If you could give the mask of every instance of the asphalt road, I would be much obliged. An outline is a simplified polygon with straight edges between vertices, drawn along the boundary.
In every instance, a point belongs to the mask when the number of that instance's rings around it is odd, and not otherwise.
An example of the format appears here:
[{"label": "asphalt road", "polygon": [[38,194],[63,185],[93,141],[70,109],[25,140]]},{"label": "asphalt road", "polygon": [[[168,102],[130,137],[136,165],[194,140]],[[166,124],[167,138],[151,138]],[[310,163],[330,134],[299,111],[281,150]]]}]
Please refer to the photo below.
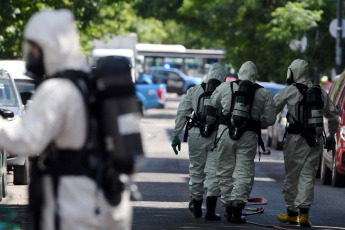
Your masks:
[{"label": "asphalt road", "polygon": [[[221,222],[209,222],[204,220],[205,207],[205,201],[203,207],[203,217],[199,219],[194,218],[188,209],[189,196],[188,183],[188,169],[189,165],[187,143],[182,143],[182,151],[176,156],[170,146],[177,106],[181,98],[169,93],[165,109],[153,109],[146,111],[141,121],[142,137],[146,154],[146,164],[134,177],[142,196],[142,200],[132,202],[134,213],[132,230],[158,230],[193,229],[197,230],[216,229],[266,229],[270,228],[258,225],[263,225],[285,229],[296,229],[300,227],[281,224],[277,219],[277,214],[285,211],[285,204],[281,192],[284,173],[283,155],[282,151],[272,151],[270,156],[261,156],[261,161],[256,156],[256,170],[254,187],[251,194],[251,198],[260,197],[267,199],[267,205],[262,205],[265,213],[247,216],[248,223],[244,225],[236,225],[226,222],[224,216]],[[321,185],[317,178],[315,189],[315,200],[310,212],[310,220],[313,224],[312,229],[345,229],[345,189]],[[0,218],[2,213],[9,210],[19,214],[13,222],[25,230],[31,230],[31,220],[27,214],[27,186],[15,186],[9,183],[9,196],[2,201],[0,208]],[[225,209],[219,200],[216,212],[223,214]]]}]

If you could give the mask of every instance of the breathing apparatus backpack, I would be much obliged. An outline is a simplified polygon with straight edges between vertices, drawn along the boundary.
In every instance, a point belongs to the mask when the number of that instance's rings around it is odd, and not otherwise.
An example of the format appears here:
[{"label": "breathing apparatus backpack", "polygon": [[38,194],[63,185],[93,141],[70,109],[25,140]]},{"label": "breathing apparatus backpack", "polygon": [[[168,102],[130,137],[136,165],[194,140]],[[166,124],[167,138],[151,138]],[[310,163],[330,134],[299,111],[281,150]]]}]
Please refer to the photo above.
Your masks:
[{"label": "breathing apparatus backpack", "polygon": [[[38,157],[32,159],[31,182],[29,187],[30,207],[35,217],[35,223],[38,230],[38,225],[41,214],[43,187],[42,177],[49,174],[52,178],[56,203],[57,201],[59,181],[62,176],[74,175],[87,176],[96,182],[98,188],[102,190],[105,197],[110,204],[114,206],[118,205],[121,200],[121,193],[124,189],[124,185],[120,179],[120,174],[132,174],[138,161],[143,155],[143,151],[139,129],[139,124],[140,112],[136,102],[134,85],[131,79],[130,68],[127,63],[123,60],[108,57],[101,61],[95,70],[94,74],[88,74],[84,72],[71,70],[65,71],[53,77],[68,79],[72,81],[82,94],[84,99],[87,117],[87,138],[84,146],[79,150],[58,149],[54,143],[51,143],[43,153]],[[100,210],[95,210],[96,214]],[[58,212],[55,217],[58,218]]]},{"label": "breathing apparatus backpack", "polygon": [[319,85],[315,85],[309,88],[305,85],[300,83],[292,83],[299,91],[303,97],[302,101],[299,102],[298,107],[298,119],[294,118],[292,115],[288,114],[288,116],[291,116],[294,121],[294,124],[290,124],[287,128],[287,132],[291,134],[300,134],[305,138],[307,142],[310,147],[315,147],[320,146],[320,137],[323,136],[323,108],[322,91]]},{"label": "breathing apparatus backpack", "polygon": [[[258,137],[258,142],[261,148],[265,151],[264,144],[261,135],[261,125],[260,121],[256,121],[252,119],[251,115],[251,111],[254,98],[256,90],[263,87],[256,83],[252,83],[251,81],[247,80],[238,80],[230,83],[230,87],[232,98],[230,109],[230,113],[227,115],[221,115],[221,123],[227,125],[229,129],[229,135],[231,139],[235,140],[239,140],[246,131],[252,131],[256,133]],[[233,88],[233,84],[239,84],[239,88],[235,93]],[[216,140],[215,145],[216,147],[217,142]]]},{"label": "breathing apparatus backpack", "polygon": [[187,117],[187,121],[186,125],[184,138],[184,142],[186,142],[188,137],[188,130],[194,127],[199,127],[201,136],[205,137],[209,137],[216,129],[218,124],[219,118],[218,120],[219,113],[217,108],[211,106],[210,101],[210,97],[214,91],[221,83],[218,79],[209,79],[207,83],[202,83],[201,86],[205,92],[199,96],[198,101],[197,108],[192,117]]}]

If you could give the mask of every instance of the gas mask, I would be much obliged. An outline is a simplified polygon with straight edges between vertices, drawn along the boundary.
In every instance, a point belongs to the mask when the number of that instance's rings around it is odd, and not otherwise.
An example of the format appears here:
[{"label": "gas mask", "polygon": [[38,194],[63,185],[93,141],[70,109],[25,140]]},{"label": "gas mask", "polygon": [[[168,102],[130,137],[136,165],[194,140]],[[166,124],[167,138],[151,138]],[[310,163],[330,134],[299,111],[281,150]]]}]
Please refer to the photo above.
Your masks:
[{"label": "gas mask", "polygon": [[286,81],[287,85],[290,85],[296,82],[294,80],[293,77],[293,73],[290,67],[288,67],[287,77]]},{"label": "gas mask", "polygon": [[24,60],[26,63],[26,68],[29,73],[30,73],[30,77],[31,77],[35,80],[37,84],[39,84],[43,81],[44,77],[45,71],[43,60],[43,53],[41,48],[34,42],[27,40],[25,40],[23,44],[23,52]]}]

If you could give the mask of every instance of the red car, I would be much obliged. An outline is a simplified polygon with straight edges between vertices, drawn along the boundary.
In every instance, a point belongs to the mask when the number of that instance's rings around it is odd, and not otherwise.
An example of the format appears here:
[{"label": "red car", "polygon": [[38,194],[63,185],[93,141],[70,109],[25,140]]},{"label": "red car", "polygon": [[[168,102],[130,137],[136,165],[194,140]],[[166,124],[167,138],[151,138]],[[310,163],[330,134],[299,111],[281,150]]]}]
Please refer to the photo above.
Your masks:
[{"label": "red car", "polygon": [[[336,146],[334,151],[328,151],[324,148],[323,154],[321,158],[321,162],[320,177],[322,184],[331,184],[335,187],[343,187],[345,184],[345,108],[344,110],[345,102],[344,98],[345,96],[345,72],[336,77],[329,91],[329,96],[331,100],[338,109],[340,113],[339,127],[337,132],[335,136],[336,142]],[[327,123],[323,123],[325,124],[326,137],[328,135],[327,130]]]}]

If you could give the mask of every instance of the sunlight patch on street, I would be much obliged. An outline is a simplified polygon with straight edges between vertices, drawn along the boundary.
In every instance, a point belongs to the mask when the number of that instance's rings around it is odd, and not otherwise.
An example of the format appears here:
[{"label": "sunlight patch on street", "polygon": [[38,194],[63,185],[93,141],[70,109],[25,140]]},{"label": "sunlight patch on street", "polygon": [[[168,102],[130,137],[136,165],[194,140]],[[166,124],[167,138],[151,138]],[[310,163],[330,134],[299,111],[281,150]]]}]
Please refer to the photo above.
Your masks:
[{"label": "sunlight patch on street", "polygon": [[276,182],[276,180],[272,178],[264,177],[254,177],[255,182],[256,181],[267,182]]},{"label": "sunlight patch on street", "polygon": [[134,181],[137,182],[152,182],[165,183],[169,182],[174,183],[185,183],[189,181],[189,175],[187,174],[167,173],[146,173],[142,172],[140,173],[136,173],[134,176]]}]

